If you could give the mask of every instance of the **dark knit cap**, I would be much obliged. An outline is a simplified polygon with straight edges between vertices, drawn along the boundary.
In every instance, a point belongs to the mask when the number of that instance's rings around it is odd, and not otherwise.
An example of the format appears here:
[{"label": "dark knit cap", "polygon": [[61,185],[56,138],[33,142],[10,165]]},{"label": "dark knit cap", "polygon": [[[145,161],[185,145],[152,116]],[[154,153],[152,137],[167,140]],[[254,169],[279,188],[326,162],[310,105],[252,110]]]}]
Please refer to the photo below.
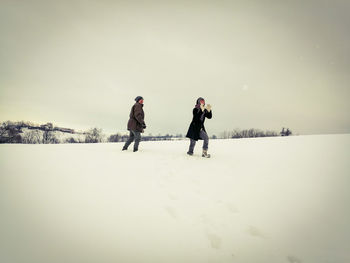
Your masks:
[{"label": "dark knit cap", "polygon": [[140,100],[144,98],[141,96],[137,96],[135,99],[136,103],[137,102]]}]

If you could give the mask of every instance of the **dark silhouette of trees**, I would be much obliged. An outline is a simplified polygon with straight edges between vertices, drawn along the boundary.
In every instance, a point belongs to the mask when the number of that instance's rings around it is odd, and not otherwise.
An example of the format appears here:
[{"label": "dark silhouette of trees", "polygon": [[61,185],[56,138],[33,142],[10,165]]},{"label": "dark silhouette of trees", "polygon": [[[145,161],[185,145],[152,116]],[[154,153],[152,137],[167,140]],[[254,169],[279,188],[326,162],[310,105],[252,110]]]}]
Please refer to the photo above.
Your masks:
[{"label": "dark silhouette of trees", "polygon": [[22,133],[21,128],[16,125],[16,123],[9,121],[5,121],[7,122],[3,122],[0,127],[0,143],[22,143],[22,139],[21,134]]},{"label": "dark silhouette of trees", "polygon": [[26,133],[23,134],[22,138],[22,142],[26,144],[40,144],[42,140],[41,141],[42,137],[41,132],[38,130],[31,130]]},{"label": "dark silhouette of trees", "polygon": [[109,142],[120,142],[121,140],[121,136],[118,132],[117,134],[113,134],[109,136],[108,141]]},{"label": "dark silhouette of trees", "polygon": [[92,128],[86,133],[85,142],[86,143],[97,143],[102,142],[103,138],[102,129],[96,128]]},{"label": "dark silhouette of trees", "polygon": [[[0,143],[24,143],[31,144],[42,143],[46,144],[51,143],[97,143],[105,141],[105,136],[102,132],[102,129],[97,128],[93,128],[86,132],[76,132],[72,129],[68,128],[54,127],[53,123],[48,123],[41,125],[37,125],[30,122],[15,122],[7,121],[0,124]],[[283,136],[288,136],[292,135],[292,131],[288,128],[283,127],[282,131],[280,133],[270,130],[263,131],[263,130],[254,128],[248,129],[235,129],[231,131],[224,131],[218,136],[212,134],[211,139],[224,138],[224,139],[235,138],[271,137],[280,135]],[[176,140],[184,139],[183,135],[179,133],[175,135],[170,134],[160,135],[162,134],[154,135],[150,134],[141,136],[143,141],[153,141]],[[115,133],[111,135],[107,138],[107,142],[124,142],[130,137],[126,134]],[[60,142],[61,134],[62,133],[66,135],[71,134],[69,137],[63,138]]]},{"label": "dark silhouette of trees", "polygon": [[66,143],[78,143],[80,142],[73,137],[69,137],[71,138],[67,138],[63,141]]},{"label": "dark silhouette of trees", "polygon": [[42,143],[45,144],[55,144],[59,143],[59,141],[56,136],[53,129],[53,124],[51,123],[46,123],[48,124],[40,125],[40,126],[43,131],[42,139]]},{"label": "dark silhouette of trees", "polygon": [[289,128],[286,129],[283,127],[281,132],[280,133],[281,136],[288,136],[292,135],[292,131],[290,130],[289,129]]},{"label": "dark silhouette of trees", "polygon": [[[163,135],[159,134],[154,136],[151,134],[146,135],[142,136],[142,141],[154,141],[173,140],[178,140],[183,138],[182,134],[173,135],[169,134]],[[130,137],[127,135],[122,135],[118,133],[116,134],[110,135],[108,138],[108,142],[125,142]]]},{"label": "dark silhouette of trees", "polygon": [[225,131],[222,133],[221,134],[221,138],[225,139],[232,138],[245,138],[264,137],[271,137],[279,135],[277,133],[277,132],[269,130],[263,131],[263,130],[251,128],[252,129],[243,129],[245,130],[236,129],[232,131]]},{"label": "dark silhouette of trees", "polygon": [[130,137],[127,135],[122,135],[118,133],[117,134],[113,134],[109,136],[107,141],[110,142],[123,142],[128,141],[126,140]]}]

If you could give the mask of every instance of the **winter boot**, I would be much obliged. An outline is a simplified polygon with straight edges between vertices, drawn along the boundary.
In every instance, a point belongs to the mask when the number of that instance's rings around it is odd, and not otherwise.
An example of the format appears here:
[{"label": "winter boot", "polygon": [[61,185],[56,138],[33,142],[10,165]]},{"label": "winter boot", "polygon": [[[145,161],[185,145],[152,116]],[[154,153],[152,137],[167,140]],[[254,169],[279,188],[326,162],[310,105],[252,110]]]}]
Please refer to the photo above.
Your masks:
[{"label": "winter boot", "polygon": [[210,154],[209,154],[206,152],[208,151],[203,149],[202,157],[209,158],[210,158]]},{"label": "winter boot", "polygon": [[193,155],[193,152],[188,151],[187,154],[191,156]]},{"label": "winter boot", "polygon": [[127,150],[127,148],[123,147],[122,150],[123,151]]},{"label": "winter boot", "polygon": [[133,149],[133,152],[137,152],[139,150],[137,149]]}]

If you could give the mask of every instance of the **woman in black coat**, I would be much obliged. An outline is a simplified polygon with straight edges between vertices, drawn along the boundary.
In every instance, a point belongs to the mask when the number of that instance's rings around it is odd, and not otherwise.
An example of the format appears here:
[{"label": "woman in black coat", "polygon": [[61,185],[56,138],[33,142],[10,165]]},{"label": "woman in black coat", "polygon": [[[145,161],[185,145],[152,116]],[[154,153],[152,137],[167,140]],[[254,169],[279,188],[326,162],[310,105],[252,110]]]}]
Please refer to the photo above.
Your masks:
[{"label": "woman in black coat", "polygon": [[207,153],[208,149],[209,138],[206,132],[204,125],[205,118],[211,119],[212,117],[211,105],[209,103],[206,107],[205,105],[205,100],[201,97],[197,99],[195,107],[193,110],[193,118],[188,130],[186,137],[190,138],[190,143],[189,150],[186,154],[193,155],[194,148],[197,140],[204,140],[203,145],[203,150],[202,157],[207,157],[208,159],[211,155]]}]

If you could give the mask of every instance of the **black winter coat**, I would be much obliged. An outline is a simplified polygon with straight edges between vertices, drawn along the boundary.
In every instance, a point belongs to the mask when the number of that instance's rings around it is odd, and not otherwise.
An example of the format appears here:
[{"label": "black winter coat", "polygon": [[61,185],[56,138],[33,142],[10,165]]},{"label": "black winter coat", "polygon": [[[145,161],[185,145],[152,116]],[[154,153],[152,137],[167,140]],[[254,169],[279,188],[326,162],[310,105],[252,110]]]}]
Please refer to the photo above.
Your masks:
[{"label": "black winter coat", "polygon": [[144,119],[145,115],[143,110],[143,106],[144,105],[137,102],[132,106],[129,117],[131,117],[130,118],[128,122],[127,129],[130,130],[134,131],[143,132],[145,125]]},{"label": "black winter coat", "polygon": [[[197,140],[201,139],[200,136],[200,131],[202,128],[205,132],[205,130],[204,124],[205,118],[211,119],[212,117],[212,111],[208,112],[206,108],[203,113],[202,110],[198,108],[194,108],[193,111],[193,118],[186,135],[187,138],[190,138],[197,141]],[[204,114],[204,115],[201,121],[201,118],[202,114]]]}]

